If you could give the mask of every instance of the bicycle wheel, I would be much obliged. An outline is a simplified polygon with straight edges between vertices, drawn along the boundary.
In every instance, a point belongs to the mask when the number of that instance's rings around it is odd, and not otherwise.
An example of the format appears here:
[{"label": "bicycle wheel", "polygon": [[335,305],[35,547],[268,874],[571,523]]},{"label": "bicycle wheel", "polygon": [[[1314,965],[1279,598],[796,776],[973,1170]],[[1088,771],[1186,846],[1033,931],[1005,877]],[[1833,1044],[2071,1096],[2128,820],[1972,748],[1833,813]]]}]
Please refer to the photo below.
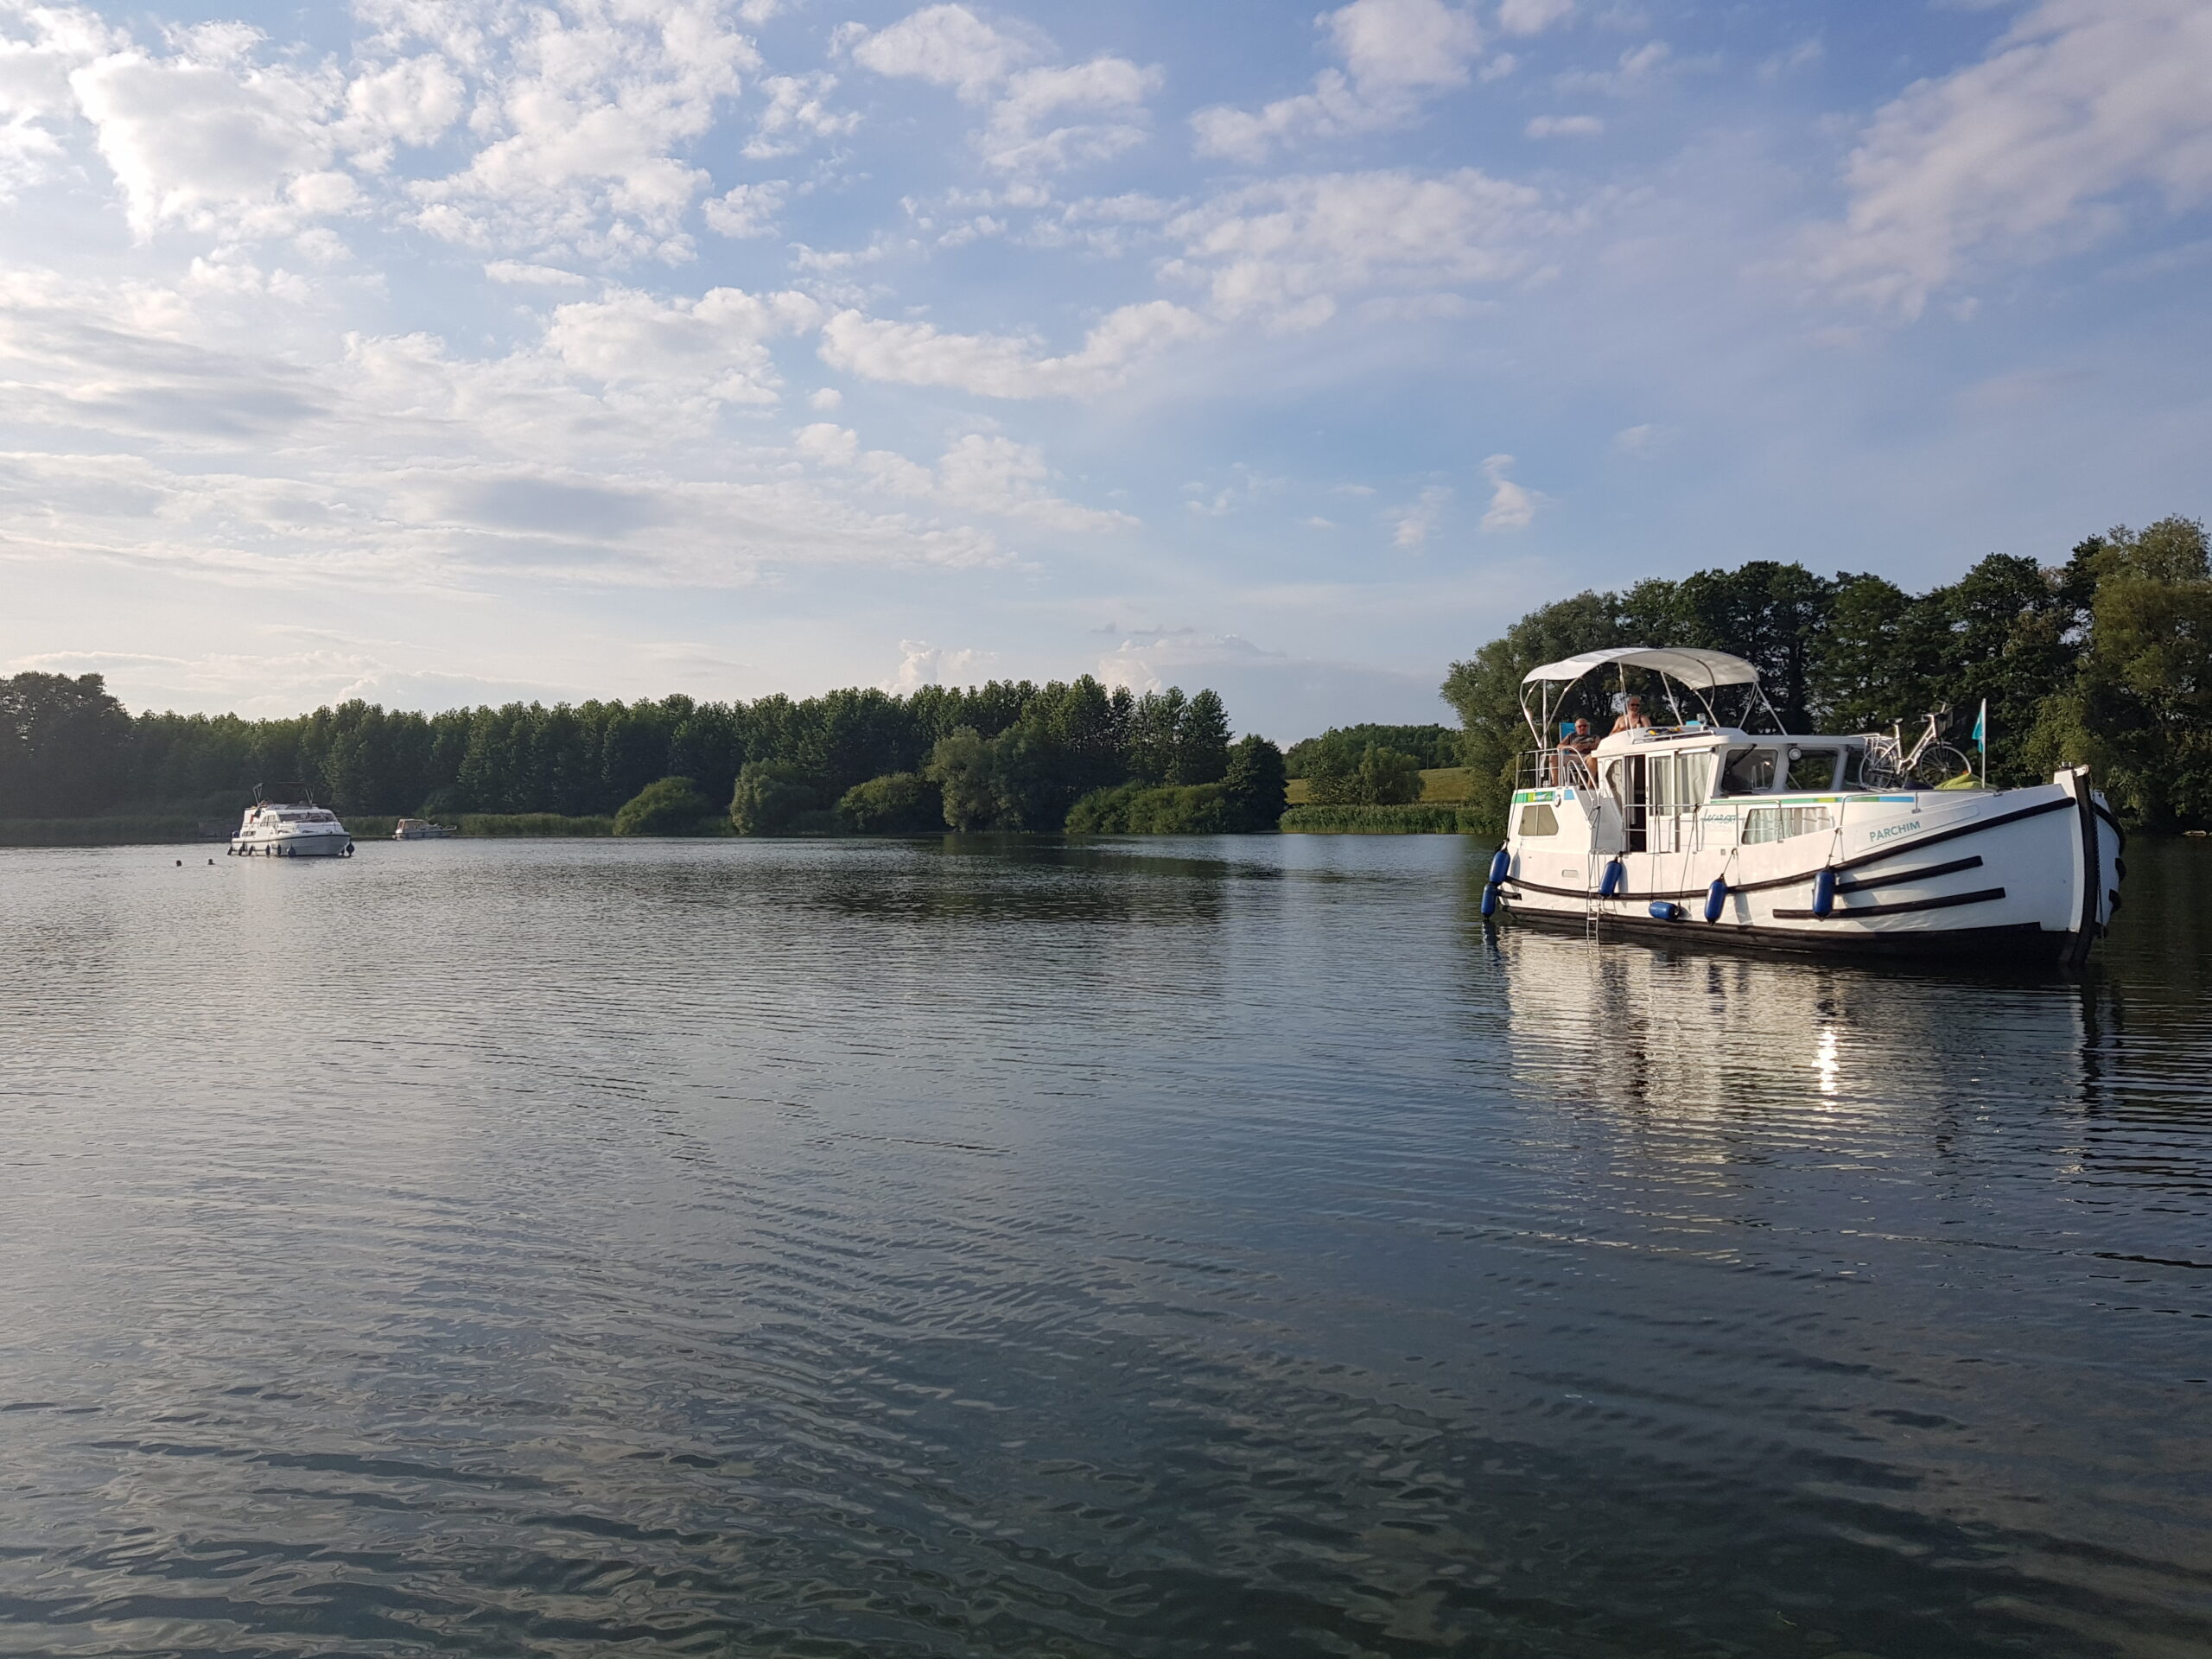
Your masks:
[{"label": "bicycle wheel", "polygon": [[1963,752],[1948,744],[1936,743],[1923,750],[1912,766],[1912,780],[1918,788],[1928,789],[1962,786],[1976,776],[1974,764]]}]

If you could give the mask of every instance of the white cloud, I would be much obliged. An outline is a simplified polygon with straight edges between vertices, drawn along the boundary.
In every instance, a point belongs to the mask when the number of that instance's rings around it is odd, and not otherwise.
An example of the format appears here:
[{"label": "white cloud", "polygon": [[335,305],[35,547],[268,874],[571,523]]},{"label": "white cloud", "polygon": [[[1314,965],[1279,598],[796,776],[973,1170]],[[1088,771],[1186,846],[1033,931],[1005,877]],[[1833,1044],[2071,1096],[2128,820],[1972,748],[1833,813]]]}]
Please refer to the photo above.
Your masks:
[{"label": "white cloud", "polygon": [[850,48],[855,60],[881,75],[917,79],[952,88],[963,99],[980,102],[1018,66],[1035,54],[1029,42],[1000,33],[963,4],[929,6],[881,30],[861,37]]},{"label": "white cloud", "polygon": [[1040,449],[1002,435],[972,434],[959,438],[940,460],[938,469],[941,498],[953,506],[1031,522],[1045,528],[1065,531],[1096,531],[1134,526],[1136,521],[1123,512],[1084,508],[1052,495],[1048,486],[1052,474]]},{"label": "white cloud", "polygon": [[581,275],[555,267],[509,260],[487,262],[483,269],[489,280],[505,284],[570,287],[588,286],[588,280]]},{"label": "white cloud", "polygon": [[760,59],[749,38],[727,27],[716,0],[667,0],[650,8],[620,0],[566,0],[563,6],[479,13],[383,2],[392,36],[428,35],[452,59],[476,65],[480,85],[468,130],[486,141],[460,172],[414,184],[418,224],[434,234],[469,245],[569,251],[582,257],[684,259],[691,251],[678,224],[709,176],[678,154],[704,134]]},{"label": "white cloud", "polygon": [[955,441],[932,470],[892,451],[862,451],[855,432],[827,422],[803,427],[794,436],[794,450],[816,467],[856,470],[874,489],[888,494],[927,500],[949,508],[1019,520],[1057,531],[1085,531],[1128,527],[1137,522],[1125,513],[1084,508],[1054,495],[1049,487],[1052,473],[1040,449],[998,435],[968,434]]},{"label": "white cloud", "polygon": [[1035,172],[1104,159],[1143,142],[1143,103],[1161,84],[1160,72],[1121,57],[1103,55],[1077,65],[1027,67],[1046,52],[1041,37],[1011,35],[990,26],[962,4],[930,6],[873,35],[862,34],[850,49],[855,61],[883,75],[918,79],[952,89],[969,104],[992,102],[991,117],[975,139],[989,165],[1006,172]]},{"label": "white cloud", "polygon": [[1425,546],[1440,522],[1443,510],[1453,493],[1445,486],[1434,486],[1424,489],[1414,505],[1400,510],[1392,516],[1395,527],[1393,543],[1397,548],[1417,551]]},{"label": "white cloud", "polygon": [[251,235],[283,234],[315,213],[341,210],[352,200],[351,180],[324,173],[336,145],[326,122],[341,91],[336,74],[261,67],[242,60],[243,42],[232,36],[200,35],[176,56],[159,60],[131,48],[113,53],[75,70],[69,79],[83,113],[94,126],[98,148],[124,191],[130,227],[142,239],[169,227]]},{"label": "white cloud", "polygon": [[1389,129],[1414,120],[1425,97],[1467,84],[1469,65],[1482,49],[1483,35],[1472,13],[1435,0],[1352,0],[1352,3],[1316,19],[1327,31],[1343,69],[1326,69],[1315,78],[1313,91],[1269,103],[1255,112],[1221,105],[1201,110],[1191,118],[1198,153],[1257,164],[1278,144]]},{"label": "white cloud", "polygon": [[1527,137],[1533,138],[1556,137],[1593,137],[1601,135],[1605,130],[1605,122],[1598,118],[1584,115],[1562,117],[1541,116],[1529,119],[1524,130]]},{"label": "white cloud", "polygon": [[441,56],[426,53],[365,73],[346,86],[345,118],[339,124],[339,136],[357,164],[374,172],[389,167],[397,143],[419,147],[435,143],[458,119],[466,104],[466,85]]},{"label": "white cloud", "polygon": [[1613,69],[1600,71],[1569,71],[1554,78],[1559,89],[1567,92],[1595,92],[1616,97],[1629,97],[1643,91],[1680,66],[1666,41],[1652,41],[1622,52]]},{"label": "white cloud", "polygon": [[1843,221],[1819,234],[1808,261],[1814,276],[1847,294],[1911,317],[1935,295],[1980,269],[2079,251],[2115,233],[2128,218],[2119,198],[2132,187],[2149,187],[2175,212],[2212,199],[2212,10],[2197,0],[2048,0],[2015,20],[1984,60],[1942,78],[1919,82],[1876,115],[1846,168],[1851,202]]},{"label": "white cloud", "polygon": [[998,660],[998,653],[971,648],[944,651],[925,641],[903,639],[899,643],[902,658],[898,671],[880,689],[895,693],[909,693],[923,687],[942,684],[973,684],[987,675]]},{"label": "white cloud", "polygon": [[1450,8],[1440,0],[1357,0],[1324,19],[1356,86],[1369,94],[1386,89],[1452,87],[1465,85],[1468,62],[1480,51],[1484,38],[1471,12]]},{"label": "white cloud", "polygon": [[723,404],[774,404],[779,383],[765,342],[810,328],[820,319],[819,308],[810,297],[791,291],[757,296],[735,289],[715,288],[695,301],[680,298],[664,301],[635,290],[618,290],[601,299],[575,302],[557,308],[546,331],[545,344],[569,369],[615,387],[653,397]]},{"label": "white cloud", "polygon": [[1675,428],[1645,422],[1624,429],[1615,435],[1612,444],[1619,453],[1640,459],[1653,456],[1672,443],[1679,435]]},{"label": "white cloud", "polygon": [[1572,16],[1575,0],[1502,0],[1498,13],[1498,28],[1505,34],[1525,36],[1538,34]]},{"label": "white cloud", "polygon": [[768,104],[757,120],[754,137],[745,147],[745,155],[756,159],[792,153],[799,148],[801,138],[837,137],[856,130],[860,118],[856,112],[835,111],[825,101],[837,84],[836,78],[825,73],[800,76],[771,76],[759,84],[768,97]]},{"label": "white cloud", "polygon": [[1118,386],[1135,365],[1172,345],[1203,332],[1203,322],[1191,312],[1163,300],[1125,306],[1108,315],[1090,332],[1081,350],[1061,357],[1039,357],[1037,340],[1021,336],[949,334],[927,323],[881,321],[849,309],[831,317],[823,328],[822,357],[833,366],[877,379],[908,385],[949,386],[990,397],[1022,399],[1050,396],[1086,396]]},{"label": "white cloud", "polygon": [[1510,454],[1498,454],[1484,459],[1480,470],[1492,486],[1491,499],[1478,527],[1484,534],[1526,529],[1547,498],[1512,480],[1509,475],[1516,459]]},{"label": "white cloud", "polygon": [[1283,328],[1312,327],[1332,315],[1340,296],[1374,287],[1421,289],[1510,280],[1534,267],[1529,244],[1566,228],[1535,190],[1467,168],[1427,179],[1403,170],[1288,177],[1232,193],[1178,218],[1168,229],[1185,241],[1185,256],[1165,267],[1170,276],[1205,283],[1215,311],[1227,318],[1256,315]]},{"label": "white cloud", "polygon": [[69,79],[74,71],[127,45],[127,39],[90,12],[73,6],[27,6],[13,0],[0,9],[0,204],[24,185],[46,177],[67,155],[61,136],[77,112],[77,99]]},{"label": "white cloud", "polygon": [[761,238],[775,233],[777,218],[785,204],[788,188],[783,181],[771,181],[734,187],[722,196],[708,200],[702,213],[708,226],[718,233],[734,238]]},{"label": "white cloud", "polygon": [[[1102,57],[1076,66],[1027,69],[1014,75],[995,105],[982,142],[986,157],[995,167],[1008,171],[1057,168],[1110,156],[1141,143],[1147,133],[1141,119],[1145,99],[1160,86],[1161,72],[1118,57]],[[1058,118],[1073,111],[1096,118],[1065,122]]]}]

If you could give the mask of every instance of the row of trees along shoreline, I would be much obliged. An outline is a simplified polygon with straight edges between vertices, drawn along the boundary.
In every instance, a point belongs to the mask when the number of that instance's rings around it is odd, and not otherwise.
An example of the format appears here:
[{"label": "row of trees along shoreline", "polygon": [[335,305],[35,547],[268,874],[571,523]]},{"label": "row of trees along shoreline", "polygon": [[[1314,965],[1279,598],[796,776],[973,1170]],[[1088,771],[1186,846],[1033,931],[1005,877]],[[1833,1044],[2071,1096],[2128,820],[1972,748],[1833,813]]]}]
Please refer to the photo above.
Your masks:
[{"label": "row of trees along shoreline", "polygon": [[1255,735],[1234,741],[1224,702],[1215,692],[1109,690],[1088,675],[1071,683],[994,682],[977,688],[925,687],[904,696],[855,688],[799,700],[775,695],[749,703],[702,702],[679,696],[651,702],[483,707],[426,715],[352,701],[289,719],[127,712],[99,677],[31,673],[0,680],[0,819],[75,819],[111,815],[234,815],[250,790],[270,779],[299,779],[339,813],[374,817],[550,814],[614,819],[617,833],[790,833],[1061,830],[1081,804],[1093,829],[1127,829],[1132,810],[1147,827],[1189,834],[1273,828],[1283,810],[1283,760],[1274,744]]},{"label": "row of trees along shoreline", "polygon": [[[231,813],[257,781],[302,778],[341,813],[439,817],[474,812],[610,817],[631,833],[921,833],[939,829],[1202,833],[1272,829],[1282,818],[1285,778],[1301,778],[1313,809],[1390,808],[1420,801],[1423,770],[1468,768],[1467,826],[1497,833],[1528,734],[1520,711],[1521,677],[1535,664],[1609,646],[1656,644],[1722,650],[1751,660],[1789,730],[1875,731],[1948,705],[1956,741],[1986,701],[1989,780],[2002,786],[2041,780],[2059,765],[2086,764],[2129,823],[2159,830],[2212,825],[2212,573],[2202,522],[2172,517],[2085,538],[2060,565],[1993,554],[1955,582],[1915,595],[1885,578],[1767,560],[1571,596],[1533,610],[1449,672],[1440,691],[1462,726],[1347,726],[1281,751],[1257,736],[1232,741],[1226,709],[1213,691],[1110,692],[1096,680],[924,688],[902,696],[869,689],[724,703],[688,699],[486,707],[426,715],[352,702],[286,720],[125,712],[98,677],[24,673],[0,681],[0,818],[73,818],[133,812]],[[1610,721],[1611,692],[1654,689],[1630,674],[1562,710]]]}]

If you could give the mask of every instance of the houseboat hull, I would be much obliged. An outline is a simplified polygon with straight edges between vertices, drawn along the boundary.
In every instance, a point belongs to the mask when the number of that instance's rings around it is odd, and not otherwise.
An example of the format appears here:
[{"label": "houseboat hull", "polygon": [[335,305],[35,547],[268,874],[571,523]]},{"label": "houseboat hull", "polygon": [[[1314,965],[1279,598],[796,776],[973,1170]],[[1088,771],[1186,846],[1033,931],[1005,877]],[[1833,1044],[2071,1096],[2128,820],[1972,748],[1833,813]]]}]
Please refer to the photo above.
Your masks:
[{"label": "houseboat hull", "polygon": [[[1662,824],[1656,815],[1643,839],[1666,850],[1634,848],[1617,804],[1593,788],[1518,791],[1506,867],[1490,886],[1491,910],[1516,922],[1658,944],[1712,945],[1797,954],[2080,964],[2118,909],[2123,840],[2115,817],[2078,768],[2045,785],[2014,790],[1923,791],[1704,801]],[[1776,827],[1819,827],[1754,842],[1740,833],[1752,808],[1780,813]],[[1523,834],[1529,824],[1558,826],[1551,835]]]},{"label": "houseboat hull", "polygon": [[353,851],[350,836],[341,832],[336,836],[324,835],[295,836],[279,839],[234,837],[230,849],[234,855],[294,857],[343,857]]}]

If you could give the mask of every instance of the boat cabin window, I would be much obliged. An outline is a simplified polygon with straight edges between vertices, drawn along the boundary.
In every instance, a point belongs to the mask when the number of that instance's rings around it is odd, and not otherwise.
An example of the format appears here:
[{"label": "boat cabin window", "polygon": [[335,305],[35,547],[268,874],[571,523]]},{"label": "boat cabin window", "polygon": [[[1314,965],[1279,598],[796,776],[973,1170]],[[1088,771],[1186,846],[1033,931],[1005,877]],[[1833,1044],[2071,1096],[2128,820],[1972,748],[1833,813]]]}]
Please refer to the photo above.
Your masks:
[{"label": "boat cabin window", "polygon": [[1739,748],[1728,751],[1719,792],[1729,796],[1770,793],[1773,791],[1777,771],[1778,753],[1771,748]]},{"label": "boat cabin window", "polygon": [[1554,836],[1560,832],[1555,810],[1550,804],[1527,804],[1522,809],[1519,818],[1519,835],[1524,838]]},{"label": "boat cabin window", "polygon": [[1802,835],[1828,832],[1834,823],[1827,805],[1764,807],[1750,809],[1744,816],[1740,841],[1746,845],[1780,841]]},{"label": "boat cabin window", "polygon": [[1841,751],[1834,748],[1799,747],[1790,750],[1786,786],[1793,791],[1830,792],[1836,788]]}]

